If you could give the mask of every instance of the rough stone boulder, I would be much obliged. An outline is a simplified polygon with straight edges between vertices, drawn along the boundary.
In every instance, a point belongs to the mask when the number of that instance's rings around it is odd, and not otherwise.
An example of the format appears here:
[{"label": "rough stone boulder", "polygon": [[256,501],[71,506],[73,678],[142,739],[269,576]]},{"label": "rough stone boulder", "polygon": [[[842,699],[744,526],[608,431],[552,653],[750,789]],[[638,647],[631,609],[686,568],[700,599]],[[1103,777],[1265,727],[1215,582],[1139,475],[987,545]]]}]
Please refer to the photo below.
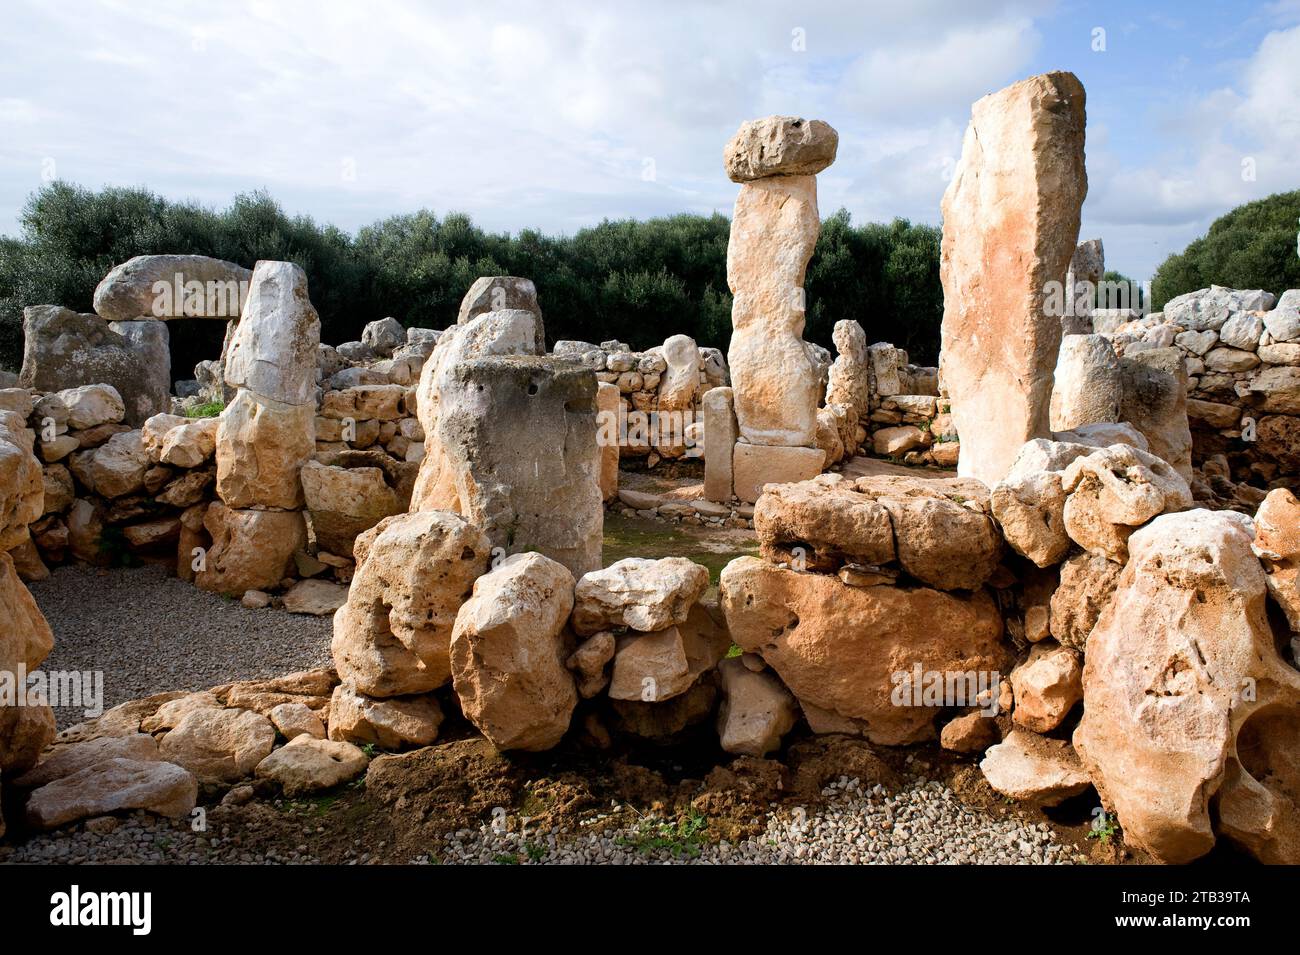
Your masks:
[{"label": "rough stone boulder", "polygon": [[1051,634],[1061,645],[1081,652],[1085,650],[1088,637],[1116,588],[1122,566],[1103,557],[1083,552],[1071,556],[1060,565],[1059,581],[1050,599],[1049,629]]},{"label": "rough stone boulder", "polygon": [[535,284],[527,278],[511,276],[484,276],[475,281],[462,299],[457,318],[457,325],[464,325],[484,313],[508,310],[524,311],[533,314],[534,354],[545,353],[545,340],[543,318],[538,302]]},{"label": "rough stone boulder", "polygon": [[166,393],[157,394],[155,377],[134,341],[97,315],[80,313],[58,306],[31,306],[23,310],[24,354],[19,380],[21,386],[44,392],[54,392],[82,385],[109,384],[122,398],[126,423],[138,427],[149,417],[166,409]]},{"label": "rough stone boulder", "polygon": [[[0,672],[15,674],[24,668],[28,673],[39,667],[53,647],[53,635],[33,597],[19,578],[11,556],[0,551]],[[32,767],[55,733],[55,719],[49,705],[0,705],[0,772],[17,773]]]},{"label": "rough stone boulder", "polygon": [[449,647],[457,612],[470,593],[474,580],[487,570],[491,547],[482,532],[459,516],[438,510],[390,516],[355,539],[356,570],[346,603],[334,617],[333,658],[341,679],[367,696],[381,698],[424,693],[444,685],[451,677]]},{"label": "rough stone boulder", "polygon": [[465,715],[500,750],[542,751],[554,747],[566,733],[578,698],[573,677],[564,665],[571,649],[565,626],[573,607],[574,577],[563,565],[538,553],[512,555],[475,582],[471,598],[460,608],[451,640],[452,682]]},{"label": "rough stone boulder", "polygon": [[[412,510],[441,509],[461,514],[485,530],[492,545],[511,552],[536,551],[558,561],[578,575],[601,566],[603,510],[596,414],[596,380],[593,372],[576,364],[548,357],[506,356],[454,361],[439,381],[436,419],[426,423],[422,389],[420,416],[427,435],[426,453],[412,500]],[[464,337],[490,314],[465,326],[456,339]]]},{"label": "rough stone boulder", "polygon": [[219,418],[206,418],[187,422],[166,432],[159,449],[159,462],[181,468],[197,468],[214,456],[220,422]]},{"label": "rough stone boulder", "polygon": [[1077,703],[1082,699],[1082,670],[1079,653],[1050,641],[1036,643],[1031,649],[1028,658],[1014,669],[1010,676],[1015,705],[1013,719],[1016,724],[1038,733],[1047,733],[1059,726]]},{"label": "rough stone boulder", "polygon": [[286,797],[293,798],[329,789],[355,778],[365,772],[369,759],[361,749],[351,743],[299,735],[261,760],[255,768],[256,778],[269,780],[280,785]]},{"label": "rough stone boulder", "polygon": [[577,581],[573,614],[573,631],[583,636],[624,627],[643,632],[659,631],[686,622],[689,612],[709,585],[709,572],[703,565],[682,557],[652,559],[632,557],[620,560],[606,568],[585,574]]},{"label": "rough stone boulder", "polygon": [[126,810],[143,810],[176,819],[188,815],[197,803],[197,781],[191,773],[171,762],[143,761],[118,757],[102,761],[39,788],[30,795],[25,810],[28,824],[40,829],[52,829],[79,820]]},{"label": "rough stone boulder", "polygon": [[306,528],[301,513],[296,511],[275,511],[232,508],[215,501],[205,511],[203,524],[213,543],[206,553],[203,568],[196,573],[195,582],[202,589],[222,593],[239,595],[248,590],[263,590],[277,587],[292,566],[294,553],[304,548],[306,541]]},{"label": "rough stone boulder", "polygon": [[1215,828],[1265,862],[1300,863],[1300,765],[1295,756],[1300,739],[1300,674],[1280,659],[1266,611],[1266,574],[1252,551],[1253,526],[1243,514],[1197,510],[1158,517],[1129,538],[1129,558],[1115,593],[1088,640],[1083,677],[1084,714],[1073,741],[1107,808],[1116,813],[1127,840],[1166,862],[1184,863],[1207,853],[1216,841]]},{"label": "rough stone boulder", "polygon": [[839,475],[828,474],[799,483],[770,486],[755,506],[754,523],[764,557],[775,562],[787,562],[802,569],[837,570],[842,564],[881,565],[897,561],[906,572],[926,584],[941,589],[974,589],[982,585],[999,565],[1003,542],[990,515],[988,490],[979,482],[966,479],[926,479],[886,476],[848,480]]},{"label": "rough stone boulder", "polygon": [[14,412],[0,410],[0,552],[8,551],[29,539],[28,525],[40,518],[44,509],[45,479],[40,463],[33,455],[32,433],[27,430],[25,421]]},{"label": "rough stone boulder", "polygon": [[718,667],[722,684],[722,698],[717,723],[721,748],[729,753],[760,757],[779,749],[783,736],[793,728],[797,713],[794,697],[769,670],[753,672],[738,657],[722,661]]},{"label": "rough stone boulder", "polygon": [[369,698],[344,682],[335,688],[329,711],[329,738],[362,745],[371,744],[387,750],[395,750],[407,746],[425,746],[436,740],[443,715],[435,697],[431,694],[383,699]]},{"label": "rough stone boulder", "polygon": [[944,231],[940,262],[945,305],[942,327],[941,374],[952,400],[954,423],[962,439],[958,472],[993,486],[1005,476],[1024,441],[1049,436],[1053,374],[1062,333],[1061,318],[1047,309],[1049,283],[1063,283],[1076,245],[1087,179],[1084,163],[1085,93],[1071,73],[1055,72],[1029,78],[975,102],[957,167],[942,201]]},{"label": "rough stone boulder", "polygon": [[292,510],[302,506],[303,494],[299,471],[315,452],[315,410],[313,404],[289,404],[261,397],[246,389],[240,389],[233,400],[221,413],[216,433],[217,491],[223,501],[233,507],[262,507]]},{"label": "rough stone boulder", "polygon": [[1120,362],[1109,339],[1101,335],[1089,334],[1071,334],[1063,337],[1055,370],[1050,409],[1050,427],[1054,433],[1092,424],[1119,422],[1123,391]]},{"label": "rough stone boulder", "polygon": [[1253,550],[1262,562],[1267,574],[1266,581],[1270,595],[1283,612],[1293,633],[1300,634],[1300,503],[1294,494],[1282,487],[1270,491],[1255,515],[1255,535]]},{"label": "rough stone boulder", "polygon": [[1089,775],[1083,769],[1078,756],[1066,741],[1044,737],[1021,729],[1013,729],[1003,741],[988,749],[980,765],[982,773],[993,789],[1006,797],[1038,807],[1058,805],[1066,799],[1084,792],[1090,785]]},{"label": "rough stone boulder", "polygon": [[1184,352],[1178,347],[1148,349],[1127,354],[1121,359],[1122,399],[1119,419],[1129,422],[1147,438],[1150,452],[1171,464],[1186,481],[1190,482],[1192,477],[1192,441],[1187,412],[1187,372]]},{"label": "rough stone boulder", "polygon": [[95,448],[74,454],[71,459],[71,471],[86,487],[103,497],[113,499],[136,493],[143,489],[146,472],[150,466],[148,454],[143,445],[141,431],[134,430],[113,435],[106,443]]},{"label": "rough stone boulder", "polygon": [[114,267],[96,287],[93,304],[95,312],[108,321],[130,321],[145,317],[156,319],[189,318],[239,319],[244,294],[252,277],[251,271],[233,263],[200,255],[179,255],[163,254],[136,256]]},{"label": "rough stone boulder", "polygon": [[1068,552],[1071,542],[1064,523],[1065,492],[1062,481],[1064,470],[1075,460],[1092,452],[1094,448],[1084,444],[1038,438],[1028,441],[1021,448],[1006,475],[992,489],[990,500],[993,515],[1001,527],[1004,538],[1015,551],[1041,567],[1047,567],[1059,562]]},{"label": "rough stone boulder", "polygon": [[1089,552],[1122,564],[1127,558],[1127,541],[1133,530],[1160,514],[1191,508],[1193,501],[1189,486],[1172,466],[1156,456],[1125,445],[1114,445],[1075,459],[1061,472],[1062,487],[1067,496],[1063,510],[1064,526],[1071,539]]},{"label": "rough stone boulder", "polygon": [[1276,300],[1274,294],[1260,290],[1238,290],[1212,284],[1208,289],[1201,289],[1174,297],[1165,304],[1163,312],[1166,321],[1192,331],[1219,331],[1232,315],[1242,312],[1272,309]]},{"label": "rough stone boulder", "polygon": [[266,717],[251,710],[195,705],[186,712],[162,738],[159,748],[162,757],[187,769],[201,782],[222,783],[236,782],[251,775],[257,766],[272,750],[275,740],[275,729]]},{"label": "rough stone boulder", "polygon": [[772,176],[813,176],[830,166],[836,158],[838,135],[835,129],[823,121],[784,116],[771,116],[745,122],[724,148],[724,164],[728,177],[735,182],[742,183]]},{"label": "rough stone boulder", "polygon": [[38,765],[14,779],[14,784],[21,788],[38,788],[81,771],[109,759],[124,758],[142,762],[159,761],[158,745],[152,736],[141,732],[122,736],[110,736],[78,741],[53,747]]},{"label": "rough stone boulder", "polygon": [[70,429],[87,430],[105,424],[121,422],[126,415],[126,406],[117,389],[110,384],[97,383],[68,388],[57,392],[57,398],[66,410],[65,422]]},{"label": "rough stone boulder", "polygon": [[384,518],[401,512],[403,508],[396,490],[388,482],[388,477],[383,469],[375,467],[352,467],[328,466],[309,460],[302,468],[300,474],[311,530],[319,547],[335,554],[351,557],[356,536],[377,524]]},{"label": "rough stone boulder", "polygon": [[759,654],[807,710],[809,704],[861,729],[874,743],[897,745],[933,738],[936,708],[915,705],[909,692],[901,706],[892,699],[900,684],[918,664],[923,672],[961,673],[964,677],[1003,671],[1008,661],[1002,641],[1003,620],[993,599],[983,589],[964,596],[931,589],[884,586],[854,587],[828,576],[779,568],[756,558],[741,557],[726,566],[720,580],[721,601],[732,639],[745,650]]},{"label": "rough stone boulder", "polygon": [[307,277],[301,268],[289,262],[259,261],[255,267],[241,316],[225,354],[224,374],[227,385],[252,392],[260,398],[291,405],[315,404],[316,366],[320,340],[320,322],[308,295]]}]

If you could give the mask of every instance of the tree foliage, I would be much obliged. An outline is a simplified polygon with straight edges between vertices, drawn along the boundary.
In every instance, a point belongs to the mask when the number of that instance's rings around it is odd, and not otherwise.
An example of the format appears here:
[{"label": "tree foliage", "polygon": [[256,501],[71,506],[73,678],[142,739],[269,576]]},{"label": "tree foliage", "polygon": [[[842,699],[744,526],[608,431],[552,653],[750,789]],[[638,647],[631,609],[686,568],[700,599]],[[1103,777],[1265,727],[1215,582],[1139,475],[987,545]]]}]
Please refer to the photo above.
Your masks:
[{"label": "tree foliage", "polygon": [[1287,289],[1300,287],[1300,251],[1297,247],[1297,228],[1300,221],[1300,194],[1300,190],[1275,195],[1239,206],[1214,221],[1205,235],[1191,242],[1183,252],[1171,255],[1159,266],[1152,280],[1152,295],[1155,309],[1161,309],[1170,298],[1214,284],[1242,289],[1263,289],[1278,294]]},{"label": "tree foliage", "polygon": [[[512,235],[485,232],[463,214],[422,211],[382,219],[352,235],[304,216],[290,216],[266,193],[240,194],[224,211],[164,199],[144,189],[107,188],[97,192],[56,182],[33,195],[23,209],[20,237],[0,239],[0,365],[16,368],[21,360],[21,316],[24,305],[58,304],[90,312],[95,286],[113,266],[139,254],[186,253],[210,255],[251,267],[258,259],[291,260],[305,269],[325,340],[334,344],[358,338],[365,323],[391,314],[408,326],[443,327],[453,323],[463,294],[480,275],[512,274],[530,277],[536,283],[549,339],[622,340],[641,350],[680,332],[725,350],[729,342],[731,298],[725,277],[729,218],[684,214],[642,221],[606,221],[568,236],[548,236],[531,229]],[[833,324],[844,317],[860,321],[871,341],[887,340],[908,349],[914,361],[936,361],[943,303],[939,277],[939,228],[898,221],[854,226],[843,209],[826,220],[806,277],[808,339],[830,347]],[[174,374],[183,378],[195,362],[217,355],[225,327],[220,322],[171,322]]]}]

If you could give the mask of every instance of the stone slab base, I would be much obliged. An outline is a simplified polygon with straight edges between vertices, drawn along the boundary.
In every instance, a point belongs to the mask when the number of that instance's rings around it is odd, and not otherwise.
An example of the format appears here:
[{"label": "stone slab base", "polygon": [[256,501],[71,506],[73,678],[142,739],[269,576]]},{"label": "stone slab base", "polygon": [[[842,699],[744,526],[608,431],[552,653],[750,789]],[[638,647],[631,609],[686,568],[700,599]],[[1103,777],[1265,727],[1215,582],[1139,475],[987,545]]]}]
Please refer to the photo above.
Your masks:
[{"label": "stone slab base", "polygon": [[756,501],[764,485],[771,483],[790,483],[809,479],[821,473],[826,453],[819,448],[770,446],[736,443],[733,464],[734,493],[740,500],[752,503]]}]

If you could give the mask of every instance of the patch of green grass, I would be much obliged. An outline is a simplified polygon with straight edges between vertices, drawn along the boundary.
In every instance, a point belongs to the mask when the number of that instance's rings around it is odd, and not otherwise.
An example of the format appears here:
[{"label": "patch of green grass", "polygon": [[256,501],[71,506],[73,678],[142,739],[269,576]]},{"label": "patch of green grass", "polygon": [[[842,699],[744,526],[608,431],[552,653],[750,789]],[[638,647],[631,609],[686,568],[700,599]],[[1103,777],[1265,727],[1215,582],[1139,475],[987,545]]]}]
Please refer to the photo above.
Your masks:
[{"label": "patch of green grass", "polygon": [[494,855],[493,862],[499,865],[519,865],[519,859],[515,854],[502,854]]},{"label": "patch of green grass", "polygon": [[212,400],[192,407],[185,412],[185,416],[191,418],[209,418],[219,416],[224,409],[224,402],[220,400]]},{"label": "patch of green grass", "polygon": [[697,858],[706,840],[707,830],[707,817],[693,809],[675,822],[643,818],[633,833],[617,837],[616,843],[635,850],[643,855],[658,851],[666,851],[678,858]]},{"label": "patch of green grass", "polygon": [[531,862],[539,863],[546,854],[546,847],[540,844],[529,841],[524,843],[523,848],[525,853]]},{"label": "patch of green grass", "polygon": [[741,657],[745,651],[738,644],[732,643],[726,654],[726,658],[731,659]]},{"label": "patch of green grass", "polygon": [[605,513],[603,560],[605,566],[627,557],[657,558],[679,556],[688,558],[709,570],[711,584],[716,586],[722,569],[736,557],[748,555],[757,557],[758,545],[744,546],[742,541],[736,541],[735,546],[717,547],[717,537],[712,548],[708,542],[710,528],[691,528],[694,533],[684,530],[682,525],[667,525],[640,518],[629,518],[621,514]]}]

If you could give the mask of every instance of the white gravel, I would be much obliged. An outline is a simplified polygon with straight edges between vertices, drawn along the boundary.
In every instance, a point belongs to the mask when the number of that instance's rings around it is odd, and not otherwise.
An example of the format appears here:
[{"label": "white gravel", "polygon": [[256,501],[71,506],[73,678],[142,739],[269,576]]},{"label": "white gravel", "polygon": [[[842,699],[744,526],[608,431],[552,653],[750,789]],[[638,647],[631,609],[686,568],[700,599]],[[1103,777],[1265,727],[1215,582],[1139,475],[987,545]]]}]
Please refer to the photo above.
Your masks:
[{"label": "white gravel", "polygon": [[[51,577],[29,586],[55,634],[55,647],[40,669],[103,672],[104,707],[164,691],[201,689],[236,680],[269,678],[289,672],[330,664],[331,617],[297,615],[274,609],[249,610],[237,600],[209,593],[168,574],[162,566],[104,569],[68,564],[54,569]],[[83,710],[58,706],[54,709],[60,729],[84,719]]]},{"label": "white gravel", "polygon": [[449,834],[442,854],[412,861],[454,864],[1069,864],[1084,861],[1072,847],[1059,843],[1046,823],[1030,824],[1015,817],[1000,818],[962,804],[953,791],[937,781],[915,781],[893,795],[878,785],[865,789],[857,779],[841,779],[822,790],[830,802],[814,811],[778,809],[768,813],[765,833],[734,845],[681,836],[675,827],[649,817],[617,830],[574,837],[543,829],[519,829],[517,820]]},{"label": "white gravel", "polygon": [[[813,811],[781,809],[769,812],[765,833],[735,845],[698,838],[673,838],[657,848],[647,845],[646,833],[660,834],[659,820],[644,818],[635,824],[600,833],[564,832],[525,826],[521,835],[518,818],[510,818],[500,832],[490,823],[448,834],[444,844],[407,862],[421,864],[1071,864],[1085,862],[1076,850],[1057,841],[1046,823],[1031,824],[1013,816],[1003,818],[963,805],[952,791],[938,782],[915,781],[896,793],[843,778],[823,790],[830,802]],[[106,823],[112,831],[98,832],[79,826],[41,836],[15,847],[0,846],[0,864],[95,863],[194,864],[310,864],[318,861],[311,851],[312,838],[327,825],[305,818],[301,843],[289,851],[264,854],[252,844],[250,829],[215,822],[208,833],[192,833],[189,822],[166,820],[138,813]],[[349,854],[349,864],[375,864],[384,852],[384,843],[371,847],[358,840]],[[636,816],[631,808],[611,806],[610,814]],[[584,819],[585,824],[606,820],[607,813]]]}]

